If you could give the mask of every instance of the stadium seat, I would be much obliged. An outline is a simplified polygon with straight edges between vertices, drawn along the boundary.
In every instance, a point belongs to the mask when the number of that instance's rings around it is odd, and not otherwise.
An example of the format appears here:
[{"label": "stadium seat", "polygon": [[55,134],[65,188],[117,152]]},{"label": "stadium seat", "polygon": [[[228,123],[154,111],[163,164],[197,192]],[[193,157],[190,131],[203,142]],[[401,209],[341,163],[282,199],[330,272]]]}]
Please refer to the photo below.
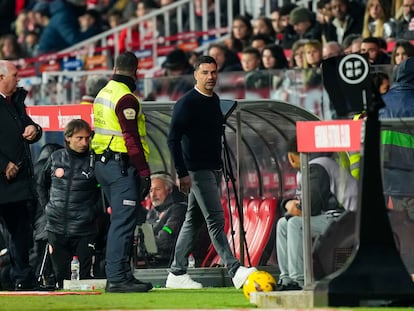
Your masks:
[{"label": "stadium seat", "polygon": [[[259,265],[264,250],[268,242],[271,237],[271,233],[274,226],[275,221],[278,217],[277,212],[277,202],[276,198],[256,198],[252,199],[246,197],[243,201],[243,209],[245,237],[251,265],[255,266]],[[227,236],[229,243],[237,258],[240,258],[240,234],[239,230],[240,226],[237,207],[234,200],[231,200],[231,207],[234,236],[233,237],[230,224],[226,224],[227,232]],[[222,265],[221,259],[217,254],[211,245],[209,251],[201,266],[205,267]],[[248,257],[246,251],[243,258],[246,265],[248,264]],[[228,210],[227,205],[222,207]],[[229,222],[230,218],[225,221]]]}]

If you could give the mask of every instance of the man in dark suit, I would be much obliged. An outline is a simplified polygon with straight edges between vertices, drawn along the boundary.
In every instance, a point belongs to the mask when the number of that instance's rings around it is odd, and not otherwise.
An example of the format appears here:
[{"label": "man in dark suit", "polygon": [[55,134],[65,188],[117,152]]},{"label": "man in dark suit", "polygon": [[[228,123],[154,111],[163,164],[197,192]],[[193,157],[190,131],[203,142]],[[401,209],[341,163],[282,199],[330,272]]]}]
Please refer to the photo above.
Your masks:
[{"label": "man in dark suit", "polygon": [[12,270],[16,290],[28,290],[34,288],[34,275],[29,263],[29,251],[32,242],[31,211],[35,197],[35,192],[33,178],[33,168],[29,145],[39,140],[42,134],[41,127],[35,123],[26,113],[24,102],[26,91],[17,87],[19,79],[16,66],[10,61],[0,60],[0,122],[1,126],[0,135],[0,215],[4,220],[11,237],[10,242],[10,252],[12,260]]}]

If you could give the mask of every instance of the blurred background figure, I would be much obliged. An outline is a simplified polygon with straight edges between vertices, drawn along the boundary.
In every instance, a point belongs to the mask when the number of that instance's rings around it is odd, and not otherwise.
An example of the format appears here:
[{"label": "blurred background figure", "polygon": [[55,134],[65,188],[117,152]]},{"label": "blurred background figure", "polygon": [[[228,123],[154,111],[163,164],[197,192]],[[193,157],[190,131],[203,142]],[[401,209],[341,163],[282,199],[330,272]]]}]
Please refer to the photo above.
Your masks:
[{"label": "blurred background figure", "polygon": [[413,40],[414,38],[414,25],[412,21],[412,20],[414,16],[414,0],[403,0],[402,3],[402,13],[400,17],[397,21],[396,28],[396,38],[399,39]]},{"label": "blurred background figure", "polygon": [[381,0],[368,0],[366,6],[364,17],[363,29],[362,34],[363,38],[374,37],[383,38],[387,40],[393,40],[395,37],[396,24],[394,19],[391,16],[391,9],[388,2]]},{"label": "blurred background figure", "polygon": [[402,39],[398,40],[397,40],[393,49],[391,56],[391,64],[395,65],[399,65],[402,61],[410,57],[414,56],[414,46],[410,41]]},{"label": "blurred background figure", "polygon": [[242,51],[245,47],[249,46],[251,42],[251,38],[253,34],[253,29],[249,18],[245,16],[239,15],[234,18],[232,23],[232,27],[231,31],[230,38],[225,41],[228,48],[232,51],[237,53]]},{"label": "blurred background figure", "polygon": [[332,41],[325,43],[322,48],[322,58],[325,59],[332,57],[337,56],[343,55],[344,53],[342,46],[337,42],[335,41]]},{"label": "blurred background figure", "polygon": [[107,77],[99,75],[89,75],[86,80],[85,83],[85,95],[82,96],[80,104],[93,104],[95,98],[99,91],[106,85],[109,80]]},{"label": "blurred background figure", "polygon": [[25,58],[26,54],[19,43],[18,42],[16,36],[12,34],[5,34],[0,37],[0,59],[3,60],[17,60],[21,58]]},{"label": "blurred background figure", "polygon": [[82,32],[78,20],[79,16],[83,15],[86,9],[86,0],[56,0],[51,2],[49,8],[51,16],[48,24],[44,29],[39,39],[38,54],[50,52],[59,51],[97,34],[99,34],[95,26]]}]

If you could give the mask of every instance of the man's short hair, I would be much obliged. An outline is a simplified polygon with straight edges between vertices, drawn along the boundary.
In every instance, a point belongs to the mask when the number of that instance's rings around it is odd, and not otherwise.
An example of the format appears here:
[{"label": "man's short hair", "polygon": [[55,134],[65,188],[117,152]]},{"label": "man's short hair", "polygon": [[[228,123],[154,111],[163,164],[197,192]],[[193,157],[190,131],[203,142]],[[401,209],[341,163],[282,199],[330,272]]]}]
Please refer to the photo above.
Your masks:
[{"label": "man's short hair", "polygon": [[207,55],[201,55],[196,61],[194,65],[194,69],[197,71],[201,64],[207,63],[210,64],[215,64],[217,66],[216,60],[212,57]]},{"label": "man's short hair", "polygon": [[135,54],[131,52],[127,51],[119,55],[116,59],[115,65],[116,73],[124,74],[130,76],[135,76],[138,64],[138,60]]},{"label": "man's short hair", "polygon": [[92,133],[92,131],[91,127],[88,122],[85,121],[81,119],[73,119],[65,126],[64,135],[66,137],[71,137],[76,133],[82,130],[85,130],[89,132],[90,133]]},{"label": "man's short hair", "polygon": [[155,179],[159,179],[163,181],[165,185],[168,190],[172,190],[172,189],[175,184],[170,174],[165,172],[157,172],[150,175],[151,180]]},{"label": "man's short hair", "polygon": [[93,97],[96,97],[100,90],[107,84],[108,80],[109,79],[104,76],[96,75],[92,75],[88,76],[85,82],[85,94]]}]

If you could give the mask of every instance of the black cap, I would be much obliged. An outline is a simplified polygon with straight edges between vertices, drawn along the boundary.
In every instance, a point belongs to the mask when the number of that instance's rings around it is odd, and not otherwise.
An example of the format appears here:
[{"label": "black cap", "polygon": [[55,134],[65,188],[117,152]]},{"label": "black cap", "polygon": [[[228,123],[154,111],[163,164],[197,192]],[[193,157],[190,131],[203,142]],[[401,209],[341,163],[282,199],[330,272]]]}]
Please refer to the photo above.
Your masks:
[{"label": "black cap", "polygon": [[188,60],[186,55],[184,51],[180,49],[176,49],[171,52],[166,56],[166,60],[162,63],[162,67],[166,69],[174,69],[172,70],[184,68],[189,66]]}]

